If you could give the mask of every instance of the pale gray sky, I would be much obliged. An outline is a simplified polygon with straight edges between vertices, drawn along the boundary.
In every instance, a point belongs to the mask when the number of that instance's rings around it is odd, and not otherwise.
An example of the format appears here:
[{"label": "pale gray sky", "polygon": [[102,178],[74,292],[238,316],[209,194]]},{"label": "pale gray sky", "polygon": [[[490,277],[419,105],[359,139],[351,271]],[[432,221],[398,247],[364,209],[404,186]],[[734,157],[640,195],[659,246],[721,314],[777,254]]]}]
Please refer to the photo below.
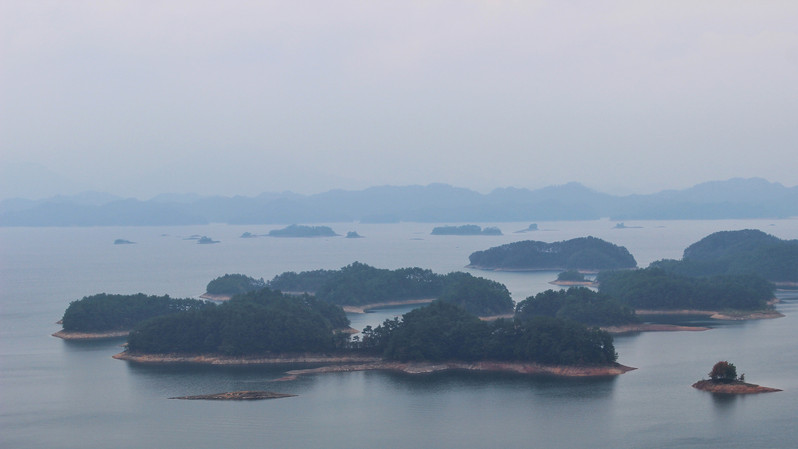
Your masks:
[{"label": "pale gray sky", "polygon": [[329,189],[442,182],[483,191],[506,186],[534,188],[574,181],[611,193],[648,192],[734,177],[761,177],[790,186],[798,184],[798,2],[792,1],[293,1],[82,1],[6,0],[0,4],[0,128],[1,198],[93,189],[144,199],[163,191],[253,195],[265,191],[319,192]]}]

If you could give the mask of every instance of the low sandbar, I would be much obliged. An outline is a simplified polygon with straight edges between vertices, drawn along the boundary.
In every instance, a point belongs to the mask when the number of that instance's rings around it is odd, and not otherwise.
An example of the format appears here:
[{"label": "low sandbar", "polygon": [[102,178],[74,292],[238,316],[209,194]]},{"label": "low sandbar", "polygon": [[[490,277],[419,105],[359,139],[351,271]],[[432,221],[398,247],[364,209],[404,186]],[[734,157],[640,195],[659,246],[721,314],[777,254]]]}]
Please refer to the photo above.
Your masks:
[{"label": "low sandbar", "polygon": [[298,395],[291,394],[279,393],[267,391],[236,391],[230,392],[212,394],[174,397],[168,399],[194,400],[258,400],[284,398],[297,396]]},{"label": "low sandbar", "polygon": [[431,299],[413,299],[392,301],[362,305],[347,305],[341,306],[346,313],[365,313],[369,310],[388,307],[419,304],[425,304],[433,302],[436,299]]},{"label": "low sandbar", "polygon": [[700,390],[718,394],[753,394],[783,391],[779,389],[752,384],[739,381],[727,382],[714,382],[710,380],[702,380],[693,384],[692,387]]}]

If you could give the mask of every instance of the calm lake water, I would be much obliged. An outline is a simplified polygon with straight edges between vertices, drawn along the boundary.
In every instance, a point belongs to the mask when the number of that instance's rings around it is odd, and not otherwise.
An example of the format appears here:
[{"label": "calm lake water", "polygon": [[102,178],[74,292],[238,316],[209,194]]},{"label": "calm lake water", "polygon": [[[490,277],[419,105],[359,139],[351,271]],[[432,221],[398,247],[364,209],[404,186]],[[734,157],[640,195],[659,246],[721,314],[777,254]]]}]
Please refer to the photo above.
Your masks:
[{"label": "calm lake water", "polygon": [[[793,448],[798,438],[798,293],[780,292],[782,319],[742,322],[712,322],[708,332],[652,333],[615,337],[620,362],[639,369],[614,378],[572,379],[477,373],[446,373],[418,376],[379,372],[340,373],[305,376],[291,382],[271,382],[293,366],[253,367],[141,366],[111,359],[123,341],[67,342],[50,336],[69,302],[98,292],[164,294],[179,297],[200,295],[209,280],[228,272],[267,278],[288,270],[335,269],[355,261],[385,268],[420,266],[441,273],[464,269],[470,252],[517,240],[532,239],[550,242],[591,235],[628,247],[642,267],[660,258],[680,258],[684,247],[715,231],[757,228],[782,238],[798,239],[798,219],[780,220],[634,222],[642,228],[617,230],[610,221],[543,222],[537,232],[515,234],[530,223],[484,223],[502,228],[504,236],[430,236],[433,225],[409,223],[385,225],[330,224],[338,234],[356,229],[365,239],[324,238],[320,239],[237,238],[244,232],[263,233],[278,227],[214,225],[191,227],[43,228],[0,228],[0,448],[216,448],[220,447],[327,448],[494,448],[498,447],[729,448]],[[720,397],[690,388],[719,360],[731,360],[749,381],[785,390],[781,392],[747,397]],[[470,271],[506,284],[517,301],[549,288],[557,273],[505,273]],[[167,399],[173,396],[259,389],[298,394],[293,398],[247,402],[181,401]],[[375,324],[411,309],[400,307],[351,317],[355,329]],[[222,243],[202,246],[182,238],[194,234],[207,235]],[[112,245],[117,237],[135,241],[136,245]]]}]

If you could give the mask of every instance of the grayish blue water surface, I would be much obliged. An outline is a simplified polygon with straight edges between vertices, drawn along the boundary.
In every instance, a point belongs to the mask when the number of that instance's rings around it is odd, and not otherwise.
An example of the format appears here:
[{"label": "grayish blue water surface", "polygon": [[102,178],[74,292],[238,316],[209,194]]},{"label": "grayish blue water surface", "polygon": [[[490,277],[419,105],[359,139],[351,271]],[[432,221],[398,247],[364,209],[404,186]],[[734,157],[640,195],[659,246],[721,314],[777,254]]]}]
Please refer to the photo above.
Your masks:
[{"label": "grayish blue water surface", "polygon": [[[778,308],[787,317],[773,320],[709,323],[714,329],[704,332],[652,333],[615,337],[620,363],[639,368],[616,378],[578,379],[459,372],[417,376],[380,372],[355,372],[304,376],[292,382],[271,382],[291,367],[141,366],[111,359],[124,341],[68,342],[49,336],[60,328],[55,324],[70,301],[98,292],[164,294],[180,297],[200,295],[209,280],[226,273],[242,273],[267,279],[286,270],[334,269],[358,260],[384,269],[418,265],[442,273],[464,269],[470,252],[521,239],[555,241],[591,235],[628,247],[641,266],[662,258],[679,258],[686,246],[715,231],[754,228],[785,238],[798,238],[798,220],[636,222],[641,228],[617,230],[607,221],[539,223],[541,231],[515,235],[529,223],[498,224],[505,236],[430,236],[433,224],[406,223],[386,225],[330,224],[340,234],[356,229],[365,239],[323,238],[318,239],[238,238],[242,232],[265,233],[277,226],[118,227],[110,228],[0,228],[0,448],[215,448],[219,447],[330,448],[402,447],[471,448],[520,447],[709,448],[794,447],[798,437],[794,424],[798,414],[798,302],[793,294],[782,292]],[[785,390],[778,393],[740,397],[720,397],[690,388],[719,360],[732,360],[749,381]],[[548,288],[556,273],[469,272],[505,283],[517,301]],[[247,402],[185,401],[168,400],[173,396],[260,389],[297,394],[294,398]],[[357,329],[406,312],[411,307],[398,307],[350,317]],[[222,243],[204,246],[182,238],[193,234],[208,235]],[[136,245],[112,245],[117,237],[135,241]]]}]

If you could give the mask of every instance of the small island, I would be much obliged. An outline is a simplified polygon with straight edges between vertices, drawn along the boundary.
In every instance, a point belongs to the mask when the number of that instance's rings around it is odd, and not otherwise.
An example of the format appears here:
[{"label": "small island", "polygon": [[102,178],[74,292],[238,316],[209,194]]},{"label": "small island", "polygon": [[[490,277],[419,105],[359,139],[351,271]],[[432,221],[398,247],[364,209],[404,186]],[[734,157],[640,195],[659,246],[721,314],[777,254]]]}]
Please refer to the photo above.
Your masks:
[{"label": "small island", "polygon": [[236,391],[230,392],[212,394],[174,397],[168,399],[194,400],[258,400],[284,398],[297,396],[298,395],[291,394],[279,393],[267,391]]},{"label": "small island", "polygon": [[114,245],[120,245],[135,244],[135,242],[124,239],[117,239],[114,241]]},{"label": "small island", "polygon": [[595,237],[583,237],[565,241],[550,243],[529,240],[511,243],[472,253],[469,257],[470,263],[469,268],[504,271],[559,271],[576,270],[590,272],[601,270],[636,268],[637,264],[634,258],[625,247],[615,245]]},{"label": "small island", "polygon": [[363,238],[363,236],[359,234],[355,231],[350,231],[346,234],[345,238],[352,239]]},{"label": "small island", "polygon": [[484,229],[477,225],[463,225],[459,226],[442,226],[433,228],[431,235],[459,235],[463,236],[478,235],[491,235],[495,236],[499,235],[503,235],[500,229],[496,227],[485,227]]},{"label": "small island", "polygon": [[268,236],[275,237],[290,237],[299,238],[322,237],[329,237],[338,236],[339,234],[335,233],[329,226],[309,226],[293,224],[281,229],[271,230],[268,234]]},{"label": "small island", "polygon": [[214,240],[213,239],[206,236],[203,236],[198,239],[197,240],[197,244],[213,244],[220,243],[220,241]]},{"label": "small island", "polygon": [[717,394],[753,394],[783,391],[775,388],[764,387],[754,384],[746,383],[744,373],[737,377],[736,366],[728,361],[719,361],[713,367],[709,375],[711,379],[698,381],[692,385],[693,388]]},{"label": "small island", "polygon": [[210,281],[206,287],[206,292],[199,298],[221,301],[229,300],[234,295],[257,290],[267,286],[266,282],[262,279],[257,279],[241,274],[226,274]]},{"label": "small island", "polygon": [[643,227],[641,226],[628,226],[623,222],[619,222],[612,228],[615,229],[638,229]]},{"label": "small island", "polygon": [[539,230],[538,226],[536,223],[532,223],[534,224],[531,224],[525,229],[517,231],[514,232],[516,233],[523,233],[537,231]]},{"label": "small island", "polygon": [[587,286],[594,287],[598,285],[596,282],[586,279],[584,274],[576,270],[570,270],[559,273],[556,280],[550,282],[550,284],[562,286]]},{"label": "small island", "polygon": [[252,238],[256,238],[259,236],[257,235],[247,231],[241,234],[240,238],[248,239]]}]

